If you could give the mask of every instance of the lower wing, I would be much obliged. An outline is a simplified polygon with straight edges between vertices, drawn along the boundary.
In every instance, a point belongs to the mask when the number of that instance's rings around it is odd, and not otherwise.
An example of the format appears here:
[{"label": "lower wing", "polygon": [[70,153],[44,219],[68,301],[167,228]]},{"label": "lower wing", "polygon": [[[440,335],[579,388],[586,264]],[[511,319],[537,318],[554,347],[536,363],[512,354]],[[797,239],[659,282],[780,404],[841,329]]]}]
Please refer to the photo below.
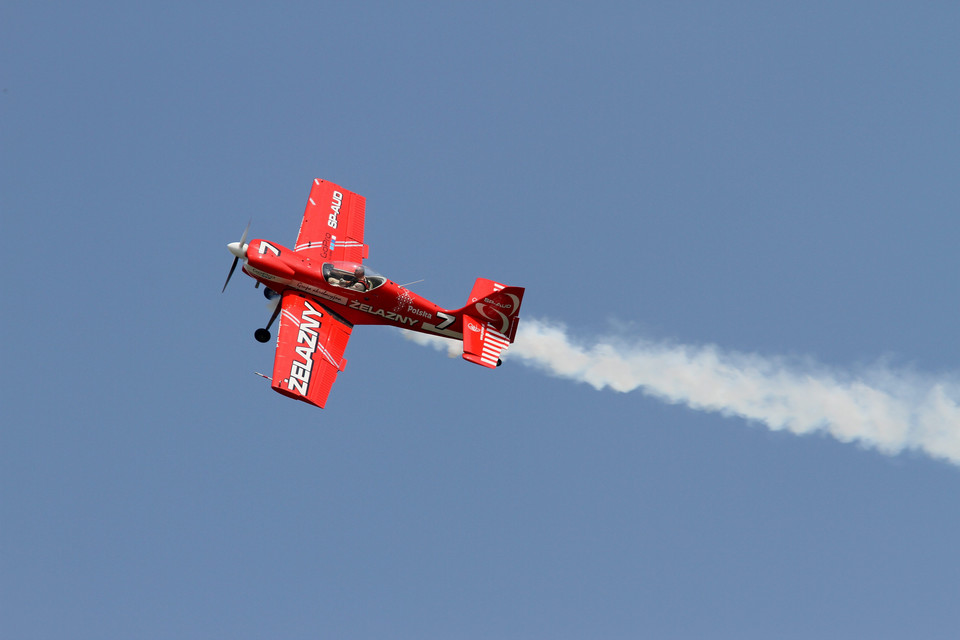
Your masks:
[{"label": "lower wing", "polygon": [[272,386],[277,392],[323,408],[338,373],[344,369],[347,361],[342,357],[353,327],[328,311],[326,307],[313,299],[293,292],[287,292],[283,296],[272,381]]}]

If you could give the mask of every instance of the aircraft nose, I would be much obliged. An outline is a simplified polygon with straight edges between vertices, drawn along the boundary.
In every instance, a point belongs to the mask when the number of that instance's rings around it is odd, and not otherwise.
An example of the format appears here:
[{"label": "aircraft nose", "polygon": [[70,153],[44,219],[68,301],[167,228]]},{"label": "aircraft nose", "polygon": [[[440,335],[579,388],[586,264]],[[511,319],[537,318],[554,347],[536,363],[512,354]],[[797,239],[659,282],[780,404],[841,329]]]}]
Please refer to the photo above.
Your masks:
[{"label": "aircraft nose", "polygon": [[227,245],[228,250],[235,256],[238,258],[245,258],[248,244],[239,242],[232,242]]}]

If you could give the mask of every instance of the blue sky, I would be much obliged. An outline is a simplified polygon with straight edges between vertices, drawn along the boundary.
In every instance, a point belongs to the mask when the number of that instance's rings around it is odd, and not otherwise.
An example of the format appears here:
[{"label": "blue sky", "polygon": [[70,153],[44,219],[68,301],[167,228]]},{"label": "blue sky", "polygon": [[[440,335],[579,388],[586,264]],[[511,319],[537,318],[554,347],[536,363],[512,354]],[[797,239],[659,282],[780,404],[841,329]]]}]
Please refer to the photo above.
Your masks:
[{"label": "blue sky", "polygon": [[313,177],[329,179],[366,196],[370,266],[443,305],[459,308],[478,275],[527,288],[523,316],[565,325],[571,340],[690,345],[806,362],[849,376],[870,368],[956,385],[959,356],[957,322],[960,11],[951,3],[512,3],[395,5],[391,3],[174,4],[8,2],[0,13],[0,203],[7,279],[0,393],[0,632],[10,638],[383,638],[844,638],[957,637],[960,467],[911,450],[895,456],[820,434],[799,436],[753,421],[557,378],[515,359],[491,372],[420,346],[385,328],[359,327],[346,351],[348,364],[323,411],[282,398],[251,372],[270,370],[273,352],[251,338],[269,314],[248,278],[219,293],[232,257],[225,248],[252,218],[252,236],[293,243]]}]

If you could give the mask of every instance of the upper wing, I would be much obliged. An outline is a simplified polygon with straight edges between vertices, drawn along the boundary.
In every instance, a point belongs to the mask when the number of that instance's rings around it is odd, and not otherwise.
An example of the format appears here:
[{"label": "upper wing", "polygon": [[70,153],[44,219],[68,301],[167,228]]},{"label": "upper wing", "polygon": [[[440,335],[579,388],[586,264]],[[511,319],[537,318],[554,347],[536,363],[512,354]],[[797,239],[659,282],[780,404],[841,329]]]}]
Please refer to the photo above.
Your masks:
[{"label": "upper wing", "polygon": [[339,371],[344,369],[346,362],[342,357],[353,327],[330,312],[327,308],[312,299],[297,293],[286,292],[281,299],[282,306],[273,373],[272,386],[276,391],[322,408]]},{"label": "upper wing", "polygon": [[324,261],[335,261],[342,260],[359,263],[367,257],[368,248],[363,242],[365,210],[365,198],[328,181],[315,179],[310,194],[294,249],[297,252],[303,252],[308,257]]}]

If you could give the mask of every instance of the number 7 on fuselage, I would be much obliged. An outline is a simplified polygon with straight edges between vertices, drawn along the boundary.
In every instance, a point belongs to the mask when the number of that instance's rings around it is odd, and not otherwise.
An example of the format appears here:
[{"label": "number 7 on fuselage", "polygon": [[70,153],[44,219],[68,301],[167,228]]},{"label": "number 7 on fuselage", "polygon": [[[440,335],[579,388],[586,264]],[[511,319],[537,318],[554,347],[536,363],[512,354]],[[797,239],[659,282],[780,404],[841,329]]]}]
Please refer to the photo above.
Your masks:
[{"label": "number 7 on fuselage", "polygon": [[364,242],[365,198],[330,182],[316,179],[313,184],[295,245],[292,249],[259,238],[246,243],[246,229],[240,241],[227,245],[235,258],[223,290],[241,260],[243,271],[264,286],[267,298],[281,297],[266,327],[254,332],[258,342],[270,341],[269,327],[280,317],[271,385],[277,392],[323,408],[333,383],[346,364],[343,354],[354,325],[381,324],[458,340],[463,342],[463,359],[492,369],[500,364],[500,355],[515,338],[524,290],[478,277],[464,308],[447,310],[364,266],[369,247]]}]

